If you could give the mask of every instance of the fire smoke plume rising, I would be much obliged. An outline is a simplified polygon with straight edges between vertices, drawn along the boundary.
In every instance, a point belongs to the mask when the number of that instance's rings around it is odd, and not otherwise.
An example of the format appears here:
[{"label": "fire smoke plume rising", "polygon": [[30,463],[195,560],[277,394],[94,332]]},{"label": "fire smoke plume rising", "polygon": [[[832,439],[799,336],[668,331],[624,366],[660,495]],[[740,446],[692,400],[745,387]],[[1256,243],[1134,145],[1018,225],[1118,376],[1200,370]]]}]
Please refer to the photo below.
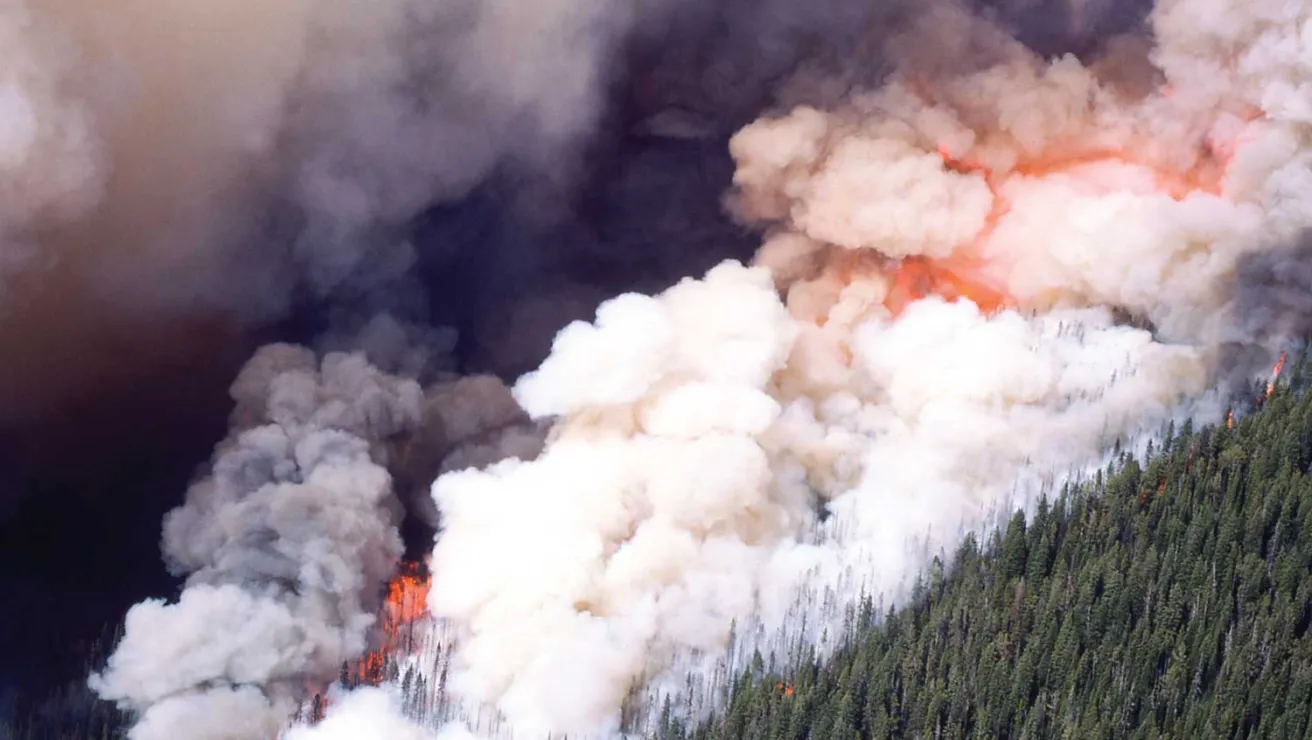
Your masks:
[{"label": "fire smoke plume rising", "polygon": [[417,383],[384,377],[356,356],[328,355],[319,367],[310,351],[275,344],[257,354],[234,384],[234,434],[217,450],[212,475],[193,486],[186,505],[170,514],[165,524],[164,549],[174,571],[190,574],[178,603],[145,602],[128,613],[125,635],[104,673],[92,679],[94,690],[141,713],[133,738],[222,737],[236,704],[253,735],[276,733],[308,680],[330,680],[341,663],[362,653],[377,604],[376,589],[390,575],[401,553],[384,444],[391,438],[417,426],[423,394]]},{"label": "fire smoke plume rising", "polygon": [[[1312,223],[1304,186],[1312,168],[1302,81],[1312,73],[1297,49],[1310,10],[1285,3],[1161,3],[1152,14],[1159,83],[1148,91],[1125,85],[1116,68],[1087,67],[1070,57],[1045,62],[973,16],[950,7],[931,7],[892,47],[897,69],[883,86],[827,110],[807,106],[754,122],[735,136],[736,213],[770,232],[753,269],[729,263],[654,298],[623,296],[600,307],[594,325],[576,324],[561,332],[546,363],[518,383],[514,394],[530,415],[558,420],[541,457],[442,476],[432,489],[444,522],[433,556],[432,607],[454,644],[449,689],[467,702],[492,706],[518,736],[615,733],[629,691],[648,681],[664,693],[684,693],[696,654],[723,650],[735,619],[761,629],[746,642],[777,650],[771,635],[838,627],[842,603],[865,591],[896,600],[928,556],[947,549],[989,514],[1161,422],[1209,388],[1223,346],[1246,338],[1234,299],[1241,265],[1288,243]],[[1116,312],[1128,313],[1152,330],[1117,323]],[[1287,336],[1260,337],[1272,347]]]},{"label": "fire smoke plume rising", "polygon": [[[504,723],[445,732],[608,735],[617,731],[625,701],[645,685],[695,710],[705,698],[687,674],[717,660],[739,623],[738,644],[778,652],[780,628],[808,640],[837,625],[836,605],[864,591],[896,602],[921,565],[988,516],[1159,422],[1208,389],[1225,346],[1252,343],[1242,315],[1246,279],[1262,279],[1261,255],[1274,255],[1312,223],[1304,201],[1309,123],[1298,84],[1309,72],[1295,42],[1308,11],[1290,3],[1183,0],[1159,4],[1151,19],[1158,46],[1118,64],[1041,59],[975,15],[941,3],[914,13],[910,27],[884,44],[882,28],[858,24],[892,71],[873,85],[857,74],[834,82],[825,63],[802,71],[780,96],[812,101],[747,124],[729,145],[738,167],[733,212],[767,234],[753,268],[729,262],[654,297],[623,295],[559,334],[550,357],[508,394],[491,381],[477,429],[423,408],[419,385],[388,379],[397,414],[348,428],[347,461],[367,485],[342,494],[368,513],[368,550],[396,556],[385,467],[412,486],[432,485],[442,528],[433,555],[430,606],[452,648],[444,693],[471,719],[499,713]],[[98,690],[145,713],[134,738],[205,736],[218,712],[243,703],[269,707],[258,728],[222,728],[235,737],[259,737],[314,680],[332,679],[331,658],[359,656],[388,558],[361,559],[330,620],[285,579],[316,579],[337,546],[289,551],[292,573],[264,552],[280,542],[278,491],[297,492],[318,479],[267,487],[287,452],[249,460],[260,473],[221,497],[202,484],[165,531],[171,559],[201,575],[175,606],[141,605]],[[311,224],[293,250],[328,250],[305,273],[317,289],[352,279],[361,259],[401,249],[381,228],[423,200],[472,183],[416,154],[414,172],[389,157],[388,135],[427,137],[422,110],[376,115],[349,83],[341,99],[309,83],[297,93],[330,109],[323,148],[285,132],[277,138],[309,165],[286,177]],[[209,607],[253,614],[280,628],[213,643],[221,663],[171,661],[173,644],[146,642],[142,628],[174,635]],[[299,358],[278,404],[238,405],[237,429],[284,412],[298,425],[353,408],[356,396],[304,395],[307,356],[280,348],[256,357],[246,381],[286,351]],[[319,728],[292,730],[296,737],[415,729],[378,718],[397,710],[381,693],[342,697]],[[373,52],[409,17],[384,11],[353,24],[347,3],[322,16],[326,49],[353,49],[348,28]],[[334,174],[389,161],[364,193]],[[364,79],[425,83],[382,62],[364,65]],[[499,65],[499,33],[474,34],[477,50]],[[262,450],[278,436],[265,425],[235,437]],[[442,445],[488,443],[488,457],[450,453]],[[537,80],[528,69],[507,88],[512,103]],[[228,463],[221,449],[211,482],[249,470]],[[549,107],[538,112],[546,136],[560,131]],[[459,129],[441,145],[458,146],[477,129]],[[471,172],[493,161],[474,146]],[[554,424],[544,447],[536,424]],[[365,369],[336,355],[329,365]]]},{"label": "fire smoke plume rising", "polygon": [[[178,602],[147,601],[128,612],[125,635],[104,672],[91,680],[94,691],[140,714],[131,738],[267,737],[281,729],[309,687],[328,685],[343,664],[366,653],[383,587],[403,552],[397,526],[402,513],[388,468],[429,480],[437,472],[493,462],[510,453],[532,458],[542,446],[540,432],[526,420],[498,379],[483,377],[441,379],[425,390],[416,381],[382,373],[359,354],[327,353],[320,361],[312,351],[289,344],[262,347],[233,383],[232,432],[216,451],[209,476],[192,486],[185,504],[165,518],[163,549],[172,571],[189,576]],[[235,728],[228,725],[232,711],[239,711],[247,724]]]}]

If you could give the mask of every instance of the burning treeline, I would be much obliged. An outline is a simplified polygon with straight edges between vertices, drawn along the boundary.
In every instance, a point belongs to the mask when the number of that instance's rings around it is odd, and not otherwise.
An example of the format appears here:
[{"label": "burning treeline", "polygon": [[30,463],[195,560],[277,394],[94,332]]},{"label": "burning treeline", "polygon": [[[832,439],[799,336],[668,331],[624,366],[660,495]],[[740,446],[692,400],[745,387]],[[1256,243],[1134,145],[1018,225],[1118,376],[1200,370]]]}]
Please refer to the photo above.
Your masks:
[{"label": "burning treeline", "polygon": [[415,627],[428,615],[427,602],[429,579],[426,566],[422,563],[405,562],[388,584],[382,608],[375,627],[381,638],[379,645],[373,648],[354,666],[347,666],[349,683],[377,685],[387,681],[398,681],[395,664],[388,666],[397,654],[404,655],[415,651],[417,642]]},{"label": "burning treeline", "polygon": [[[230,434],[216,449],[208,474],[193,485],[184,504],[166,517],[162,546],[171,569],[187,579],[177,603],[149,600],[128,611],[125,634],[103,673],[92,677],[92,688],[138,713],[133,738],[233,736],[270,737],[281,731],[309,693],[318,692],[339,677],[367,682],[387,678],[385,661],[409,648],[406,626],[425,614],[425,577],[408,567],[397,572],[403,550],[397,527],[402,510],[393,482],[473,464],[487,464],[508,453],[531,457],[542,438],[497,379],[486,377],[453,378],[438,371],[430,386],[383,372],[360,355],[335,352],[319,355],[303,347],[276,344],[263,347],[245,366],[230,390],[235,403]],[[417,516],[428,510],[412,505]]]},{"label": "burning treeline", "polygon": [[[840,627],[845,605],[864,592],[895,605],[926,560],[1007,509],[1181,414],[1220,422],[1225,400],[1208,396],[1229,344],[1259,345],[1266,373],[1284,337],[1239,311],[1243,261],[1284,248],[1312,224],[1312,112],[1306,107],[1309,61],[1298,53],[1312,7],[1281,1],[1162,0],[1149,18],[1155,45],[1134,65],[1039,59],[998,29],[954,6],[934,3],[888,45],[894,69],[884,82],[827,106],[793,106],[745,126],[729,144],[737,166],[729,208],[765,234],[754,266],[728,262],[655,296],[624,295],[599,305],[595,321],[564,328],[541,367],[518,380],[503,425],[538,441],[523,413],[552,427],[544,445],[489,441],[496,454],[427,466],[441,526],[432,555],[426,603],[443,643],[443,734],[613,736],[635,700],[695,713],[715,700],[714,682],[757,652],[774,661]],[[215,455],[216,493],[200,485],[167,530],[198,532],[182,547],[195,574],[177,605],[140,605],[99,690],[144,713],[132,739],[213,737],[233,706],[260,707],[263,725],[223,737],[267,737],[304,697],[305,679],[330,680],[344,661],[375,681],[389,643],[398,621],[362,608],[390,575],[397,553],[386,471],[423,452],[422,390],[351,359],[298,357],[291,370],[269,371],[282,348],[257,357],[233,392],[256,390],[264,415]],[[155,615],[154,633],[183,634],[203,600],[225,616],[268,609],[271,632],[223,644],[210,632],[178,643],[213,651],[214,661],[166,680],[133,626]],[[287,733],[297,740],[357,731],[423,737],[429,731],[399,717],[385,692],[366,690],[336,698],[320,724]],[[337,527],[318,515],[313,462],[326,459],[303,435],[321,428],[349,457],[328,488],[345,501],[368,492],[370,517]],[[368,374],[383,391],[342,393],[338,366]],[[363,520],[376,548],[351,548]],[[328,585],[353,608],[314,597]],[[265,512],[307,514],[265,523]],[[338,414],[368,400],[363,415]],[[412,441],[395,457],[396,436]]]},{"label": "burning treeline", "polygon": [[[416,682],[413,666],[404,666],[398,661],[420,651],[431,623],[428,619],[427,597],[429,588],[429,576],[426,565],[419,562],[410,561],[402,563],[387,585],[375,627],[376,643],[361,658],[343,664],[338,683],[341,688],[350,689],[363,686],[377,686],[387,683],[399,684],[407,693],[427,698],[427,677],[421,675]],[[296,721],[312,725],[321,722],[330,704],[327,694],[327,686],[306,687],[313,695],[299,708]]]}]

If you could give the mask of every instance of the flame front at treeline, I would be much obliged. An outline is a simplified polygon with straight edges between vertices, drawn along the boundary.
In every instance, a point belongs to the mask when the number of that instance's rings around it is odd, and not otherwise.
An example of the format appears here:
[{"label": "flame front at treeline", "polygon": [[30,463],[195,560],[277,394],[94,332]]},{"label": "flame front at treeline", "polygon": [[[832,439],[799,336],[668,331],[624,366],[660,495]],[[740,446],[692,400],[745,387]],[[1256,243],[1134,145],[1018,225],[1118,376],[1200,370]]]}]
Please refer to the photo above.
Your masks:
[{"label": "flame front at treeline", "polygon": [[1276,382],[1280,375],[1286,363],[1286,355],[1282,352],[1272,371],[1271,378],[1267,385],[1266,396],[1268,399],[1274,391]]},{"label": "flame front at treeline", "polygon": [[387,587],[385,598],[379,614],[377,633],[380,637],[380,644],[368,653],[351,668],[350,677],[351,683],[375,685],[395,678],[388,669],[394,670],[396,666],[388,664],[389,656],[412,651],[415,640],[415,626],[427,613],[427,600],[429,588],[429,577],[427,565],[421,562],[407,562],[402,564]]},{"label": "flame front at treeline", "polygon": [[[1271,376],[1266,385],[1265,392],[1258,400],[1257,403],[1259,405],[1269,399],[1275,390],[1276,384],[1286,365],[1287,356],[1285,352],[1281,352],[1277,361],[1272,369]],[[1233,429],[1235,421],[1234,412],[1232,408],[1227,413],[1225,425],[1227,429]]]},{"label": "flame front at treeline", "polygon": [[[396,658],[414,653],[418,642],[423,641],[424,620],[428,615],[428,600],[430,577],[427,563],[418,561],[402,562],[387,586],[377,619],[375,633],[377,642],[371,650],[354,662],[343,665],[339,681],[343,687],[374,686],[398,680],[400,669]],[[321,692],[314,692],[312,700],[305,709],[305,720],[312,724],[321,721],[329,705],[328,699]]]}]

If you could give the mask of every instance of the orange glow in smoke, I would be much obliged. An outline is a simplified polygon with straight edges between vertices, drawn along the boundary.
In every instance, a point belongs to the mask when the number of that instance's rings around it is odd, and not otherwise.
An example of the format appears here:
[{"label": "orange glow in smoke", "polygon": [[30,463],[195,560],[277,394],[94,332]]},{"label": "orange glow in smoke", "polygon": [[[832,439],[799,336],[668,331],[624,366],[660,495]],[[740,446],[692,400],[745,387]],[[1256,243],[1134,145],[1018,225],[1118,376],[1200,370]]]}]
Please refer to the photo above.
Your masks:
[{"label": "orange glow in smoke", "polygon": [[1009,303],[1006,294],[991,287],[972,275],[975,268],[968,261],[961,259],[934,260],[922,257],[909,257],[900,261],[893,272],[892,281],[885,304],[894,316],[900,315],[910,303],[932,295],[937,295],[949,301],[964,299],[972,301],[985,313],[995,312]]},{"label": "orange glow in smoke", "polygon": [[[1102,163],[1138,168],[1154,174],[1156,189],[1174,199],[1181,200],[1193,193],[1220,194],[1234,147],[1206,142],[1194,165],[1186,171],[1164,170],[1149,159],[1127,151],[1073,147],[1066,150],[1049,150],[1041,156],[1018,162],[1002,173],[995,172],[982,161],[968,153],[956,155],[943,143],[936,148],[945,169],[961,174],[979,175],[984,179],[994,196],[993,207],[980,234],[969,244],[960,245],[953,255],[945,259],[910,257],[893,263],[888,275],[891,283],[885,305],[894,317],[900,315],[911,303],[931,295],[937,295],[949,301],[968,299],[977,304],[984,313],[992,313],[1015,303],[1006,292],[983,278],[982,263],[974,257],[1012,206],[1001,193],[1002,178],[1015,176],[1039,178]],[[921,81],[912,88],[932,99],[932,91]],[[1143,151],[1151,151],[1152,147],[1144,146]]]}]

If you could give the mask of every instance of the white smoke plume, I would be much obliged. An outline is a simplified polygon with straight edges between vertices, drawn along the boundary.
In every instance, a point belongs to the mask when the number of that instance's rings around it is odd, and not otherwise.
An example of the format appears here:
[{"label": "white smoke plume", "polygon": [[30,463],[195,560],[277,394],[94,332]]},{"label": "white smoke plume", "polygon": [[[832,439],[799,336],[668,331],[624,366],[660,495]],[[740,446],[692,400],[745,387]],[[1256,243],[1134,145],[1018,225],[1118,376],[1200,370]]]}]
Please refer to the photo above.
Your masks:
[{"label": "white smoke plume", "polygon": [[[1045,61],[963,11],[936,5],[892,45],[896,70],[884,85],[830,109],[802,107],[754,122],[735,136],[736,213],[769,232],[754,269],[728,263],[653,298],[627,294],[602,305],[593,324],[575,324],[560,332],[550,357],[513,390],[527,412],[556,423],[540,457],[443,475],[432,488],[443,522],[434,552],[430,605],[455,645],[447,688],[460,702],[490,708],[505,721],[487,731],[523,737],[609,735],[619,731],[625,700],[647,682],[663,693],[696,693],[698,655],[725,650],[735,621],[761,629],[741,639],[770,650],[775,629],[814,639],[841,620],[840,605],[864,592],[896,604],[928,557],[953,547],[962,535],[1071,470],[1097,462],[1111,445],[1151,430],[1209,389],[1222,345],[1245,338],[1231,304],[1238,267],[1247,257],[1284,246],[1312,224],[1307,83],[1312,67],[1301,43],[1312,9],[1302,3],[1169,0],[1151,16],[1157,79],[1136,88],[1122,76],[1133,60],[1087,67],[1071,57]],[[678,696],[685,707],[708,697]]]},{"label": "white smoke plume", "polygon": [[475,736],[457,728],[450,728],[435,734],[419,724],[405,718],[401,712],[401,701],[394,687],[386,688],[370,687],[344,694],[332,706],[323,720],[313,727],[303,726],[295,727],[282,736],[284,740],[475,740]]}]

